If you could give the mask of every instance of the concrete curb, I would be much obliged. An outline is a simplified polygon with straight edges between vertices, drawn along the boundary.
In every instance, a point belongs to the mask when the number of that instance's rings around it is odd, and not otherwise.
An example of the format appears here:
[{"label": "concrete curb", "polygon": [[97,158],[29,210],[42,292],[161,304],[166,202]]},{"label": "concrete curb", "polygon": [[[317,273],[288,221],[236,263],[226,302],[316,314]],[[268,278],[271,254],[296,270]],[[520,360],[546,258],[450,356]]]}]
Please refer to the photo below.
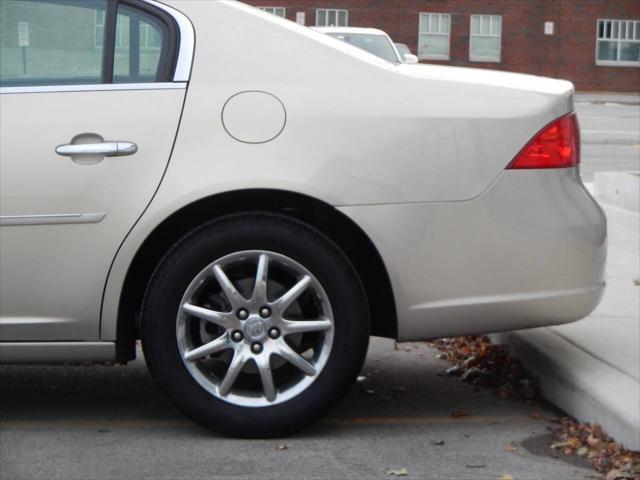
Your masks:
[{"label": "concrete curb", "polygon": [[513,332],[490,335],[492,342],[506,344],[512,352],[517,352],[518,357],[530,372],[539,382],[542,395],[547,399],[580,421],[600,424],[606,431],[627,448],[640,451],[640,409],[638,402],[640,395],[640,385],[636,380],[613,368],[555,333],[551,327],[521,332]]},{"label": "concrete curb", "polygon": [[606,203],[617,206],[640,214],[640,172],[596,172],[594,178],[594,193],[596,197]]}]

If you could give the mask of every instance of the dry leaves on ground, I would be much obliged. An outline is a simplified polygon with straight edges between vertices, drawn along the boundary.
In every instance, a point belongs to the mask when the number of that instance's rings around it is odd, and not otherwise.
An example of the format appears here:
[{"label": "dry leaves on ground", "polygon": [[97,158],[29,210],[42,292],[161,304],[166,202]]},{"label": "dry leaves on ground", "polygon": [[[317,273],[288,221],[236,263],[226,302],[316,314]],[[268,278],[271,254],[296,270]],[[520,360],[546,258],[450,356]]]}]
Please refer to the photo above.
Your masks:
[{"label": "dry leaves on ground", "polygon": [[[492,344],[486,336],[469,336],[440,339],[429,344],[443,352],[439,357],[454,365],[446,372],[474,384],[493,387],[502,398],[511,398],[528,401],[539,397],[539,393],[535,384],[528,376],[522,365],[516,358],[511,356],[505,346]],[[584,424],[568,417],[557,419],[547,419],[553,422],[550,428],[557,440],[551,447],[568,455],[575,455],[586,458],[597,471],[605,475],[604,480],[640,480],[640,453],[626,450],[604,433],[600,426]],[[534,412],[532,418],[545,419],[538,411]]]},{"label": "dry leaves on ground", "polygon": [[443,352],[439,357],[454,365],[447,372],[473,384],[493,387],[501,398],[514,398],[529,401],[537,397],[537,390],[531,380],[527,376],[522,364],[515,358],[511,356],[505,346],[492,344],[486,336],[468,336],[464,337],[446,338],[429,343],[433,346]]},{"label": "dry leaves on ground", "polygon": [[583,424],[569,417],[564,417],[555,421],[550,428],[557,440],[551,447],[569,455],[573,454],[587,458],[596,470],[606,475],[606,480],[640,480],[640,453],[626,450],[604,433],[600,425],[593,425]]}]

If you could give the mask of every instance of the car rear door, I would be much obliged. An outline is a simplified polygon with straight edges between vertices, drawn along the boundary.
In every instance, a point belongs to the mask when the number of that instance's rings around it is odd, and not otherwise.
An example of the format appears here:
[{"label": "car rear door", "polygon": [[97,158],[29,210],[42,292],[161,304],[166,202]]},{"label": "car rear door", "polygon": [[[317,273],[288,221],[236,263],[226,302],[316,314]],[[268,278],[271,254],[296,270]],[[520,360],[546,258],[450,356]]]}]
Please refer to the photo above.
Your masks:
[{"label": "car rear door", "polygon": [[188,73],[184,70],[185,36],[170,9],[152,1],[130,0],[1,0],[0,5],[0,179],[0,341],[98,340],[101,298],[110,265],[122,241],[151,200],[160,183],[170,157],[186,92]]}]

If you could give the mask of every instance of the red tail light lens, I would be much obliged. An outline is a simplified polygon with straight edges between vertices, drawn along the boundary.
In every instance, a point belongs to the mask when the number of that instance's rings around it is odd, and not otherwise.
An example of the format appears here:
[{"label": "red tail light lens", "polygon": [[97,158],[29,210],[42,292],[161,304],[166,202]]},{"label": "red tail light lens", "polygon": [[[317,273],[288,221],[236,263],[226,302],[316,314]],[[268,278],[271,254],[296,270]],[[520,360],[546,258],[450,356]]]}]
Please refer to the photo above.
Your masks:
[{"label": "red tail light lens", "polygon": [[572,167],[578,165],[580,161],[580,142],[578,121],[576,115],[572,113],[555,120],[535,136],[516,157],[507,169],[539,169]]}]

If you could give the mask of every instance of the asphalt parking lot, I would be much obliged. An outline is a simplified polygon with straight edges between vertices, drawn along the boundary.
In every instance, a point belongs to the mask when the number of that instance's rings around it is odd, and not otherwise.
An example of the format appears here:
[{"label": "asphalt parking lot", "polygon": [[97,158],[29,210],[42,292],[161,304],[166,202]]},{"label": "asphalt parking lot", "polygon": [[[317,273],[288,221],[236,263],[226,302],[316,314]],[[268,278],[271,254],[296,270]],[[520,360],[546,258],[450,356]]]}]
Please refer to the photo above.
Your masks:
[{"label": "asphalt parking lot", "polygon": [[583,96],[578,95],[576,105],[577,112],[582,134],[582,161],[581,170],[584,181],[593,182],[595,172],[602,171],[640,171],[640,105],[638,105],[638,96],[620,99],[625,103],[615,103],[615,97],[603,97],[594,101],[589,101]]},{"label": "asphalt parking lot", "polygon": [[515,479],[558,480],[590,478],[595,473],[586,466],[548,448],[552,441],[546,420],[559,414],[548,406],[500,399],[490,389],[478,388],[443,374],[447,363],[436,358],[437,352],[423,343],[403,344],[395,351],[393,341],[374,339],[363,374],[368,378],[356,385],[348,397],[328,419],[294,437],[283,440],[245,441],[218,437],[186,421],[161,394],[147,372],[142,359],[128,366],[28,367],[0,367],[1,394],[0,399],[0,477],[4,479],[157,479],[230,478],[295,479],[390,478],[389,470],[407,469],[407,478],[452,479],[498,479],[507,474]]},{"label": "asphalt parking lot", "polygon": [[[373,339],[364,373],[366,380],[357,384],[340,407],[321,423],[287,440],[243,441],[218,437],[186,421],[157,389],[141,358],[127,366],[89,366],[57,367],[0,366],[0,479],[159,479],[230,478],[291,479],[393,478],[390,471],[406,469],[409,478],[432,479],[497,479],[509,474],[516,480],[560,480],[593,478],[596,474],[586,463],[550,449],[549,419],[561,414],[550,405],[529,404],[498,398],[490,389],[478,388],[442,374],[448,365],[436,358],[437,352],[423,343],[403,344],[396,350],[392,341]],[[583,131],[583,178],[591,182],[596,171],[640,170],[640,108],[637,104],[595,103],[582,102],[576,105]]]}]

